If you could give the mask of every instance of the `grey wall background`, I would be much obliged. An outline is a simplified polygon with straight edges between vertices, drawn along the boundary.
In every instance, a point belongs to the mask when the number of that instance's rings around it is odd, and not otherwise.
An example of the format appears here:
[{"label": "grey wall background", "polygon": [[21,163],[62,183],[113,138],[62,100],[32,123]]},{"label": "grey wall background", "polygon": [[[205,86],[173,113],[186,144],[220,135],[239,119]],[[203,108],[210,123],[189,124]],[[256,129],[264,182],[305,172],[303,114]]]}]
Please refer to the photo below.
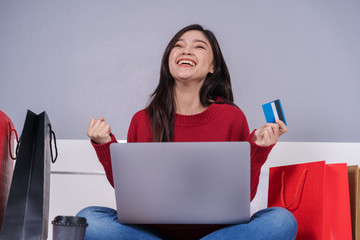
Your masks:
[{"label": "grey wall background", "polygon": [[360,0],[307,0],[291,1],[285,0],[263,1],[251,0],[222,2],[213,0],[155,1],[136,0],[130,1],[107,1],[85,0],[81,1],[11,0],[0,0],[0,109],[11,117],[18,131],[22,129],[27,108],[38,113],[46,109],[59,139],[85,139],[87,126],[91,118],[104,116],[118,138],[126,139],[127,129],[133,114],[144,106],[157,83],[163,50],[170,39],[180,28],[193,23],[199,23],[213,31],[219,40],[232,77],[233,89],[236,102],[246,114],[251,130],[260,126],[265,122],[261,107],[262,103],[281,98],[290,131],[282,137],[280,141],[311,141],[360,142],[360,78]]}]

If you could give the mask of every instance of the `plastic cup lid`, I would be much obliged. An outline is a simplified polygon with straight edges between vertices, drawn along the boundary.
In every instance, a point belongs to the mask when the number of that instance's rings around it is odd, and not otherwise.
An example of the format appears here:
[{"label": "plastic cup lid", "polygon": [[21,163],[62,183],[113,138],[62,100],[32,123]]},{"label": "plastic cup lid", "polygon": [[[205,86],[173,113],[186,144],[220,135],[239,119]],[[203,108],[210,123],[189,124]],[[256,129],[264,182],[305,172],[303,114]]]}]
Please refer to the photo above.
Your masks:
[{"label": "plastic cup lid", "polygon": [[52,224],[56,225],[69,226],[79,226],[83,227],[83,226],[87,227],[88,225],[86,220],[87,219],[82,217],[66,216],[56,216],[52,222]]}]

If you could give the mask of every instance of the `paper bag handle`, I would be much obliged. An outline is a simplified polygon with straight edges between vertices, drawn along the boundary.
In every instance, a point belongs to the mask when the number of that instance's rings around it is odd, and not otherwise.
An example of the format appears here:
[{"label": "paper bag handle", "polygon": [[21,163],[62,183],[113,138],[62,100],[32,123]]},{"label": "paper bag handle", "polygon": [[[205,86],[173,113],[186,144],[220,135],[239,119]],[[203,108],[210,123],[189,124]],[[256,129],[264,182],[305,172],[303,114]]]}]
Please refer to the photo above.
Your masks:
[{"label": "paper bag handle", "polygon": [[11,148],[11,146],[12,140],[11,142],[12,136],[13,131],[15,134],[15,138],[17,142],[18,145],[19,142],[18,135],[16,130],[13,128],[12,127],[9,121],[9,131],[10,129],[9,138],[9,151],[11,159],[16,160],[17,156],[17,152],[15,149],[15,154],[16,152],[15,156],[13,156],[13,152]]},{"label": "paper bag handle", "polygon": [[[57,146],[55,133],[52,129],[51,124],[48,124],[50,131],[50,150],[52,163],[55,163],[58,156]],[[55,153],[55,158],[53,157],[52,144],[52,138],[54,139]]]},{"label": "paper bag handle", "polygon": [[[58,156],[57,146],[55,133],[54,132],[51,127],[51,124],[48,124],[50,131],[50,151],[52,163],[55,163]],[[22,135],[20,137],[20,141],[19,141],[17,137],[17,132],[16,134],[17,142],[16,151],[16,155],[18,154],[19,148],[20,143],[21,143]],[[53,157],[52,144],[52,138],[54,138],[55,148],[55,158]]]},{"label": "paper bag handle", "polygon": [[290,207],[292,207],[295,202],[297,198],[298,194],[300,194],[299,199],[296,206],[294,206],[292,210],[293,210],[297,209],[300,203],[304,187],[306,178],[308,171],[308,169],[304,169],[297,185],[296,191],[290,204],[288,204],[286,203],[285,194],[285,171],[282,172],[281,191],[281,202],[284,208],[291,210],[290,209]]}]

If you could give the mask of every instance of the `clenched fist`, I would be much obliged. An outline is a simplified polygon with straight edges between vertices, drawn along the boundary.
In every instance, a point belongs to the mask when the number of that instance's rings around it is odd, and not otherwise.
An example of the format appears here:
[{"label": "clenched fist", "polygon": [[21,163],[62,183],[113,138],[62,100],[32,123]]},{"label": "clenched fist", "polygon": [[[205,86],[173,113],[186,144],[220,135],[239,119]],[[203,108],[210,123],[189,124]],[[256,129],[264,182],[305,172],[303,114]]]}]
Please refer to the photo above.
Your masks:
[{"label": "clenched fist", "polygon": [[111,141],[111,137],[110,134],[111,132],[110,125],[105,123],[105,121],[103,117],[100,117],[98,120],[92,119],[87,130],[87,134],[89,138],[97,144],[103,144]]}]

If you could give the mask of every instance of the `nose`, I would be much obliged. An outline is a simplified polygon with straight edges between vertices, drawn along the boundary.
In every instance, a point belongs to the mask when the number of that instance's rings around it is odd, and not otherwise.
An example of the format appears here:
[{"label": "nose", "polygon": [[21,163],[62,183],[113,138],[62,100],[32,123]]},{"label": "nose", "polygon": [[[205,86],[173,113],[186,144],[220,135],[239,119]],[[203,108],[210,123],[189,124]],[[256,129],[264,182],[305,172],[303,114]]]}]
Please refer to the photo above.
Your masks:
[{"label": "nose", "polygon": [[191,55],[192,53],[191,49],[189,48],[191,47],[184,47],[183,50],[182,54],[185,55]]}]

